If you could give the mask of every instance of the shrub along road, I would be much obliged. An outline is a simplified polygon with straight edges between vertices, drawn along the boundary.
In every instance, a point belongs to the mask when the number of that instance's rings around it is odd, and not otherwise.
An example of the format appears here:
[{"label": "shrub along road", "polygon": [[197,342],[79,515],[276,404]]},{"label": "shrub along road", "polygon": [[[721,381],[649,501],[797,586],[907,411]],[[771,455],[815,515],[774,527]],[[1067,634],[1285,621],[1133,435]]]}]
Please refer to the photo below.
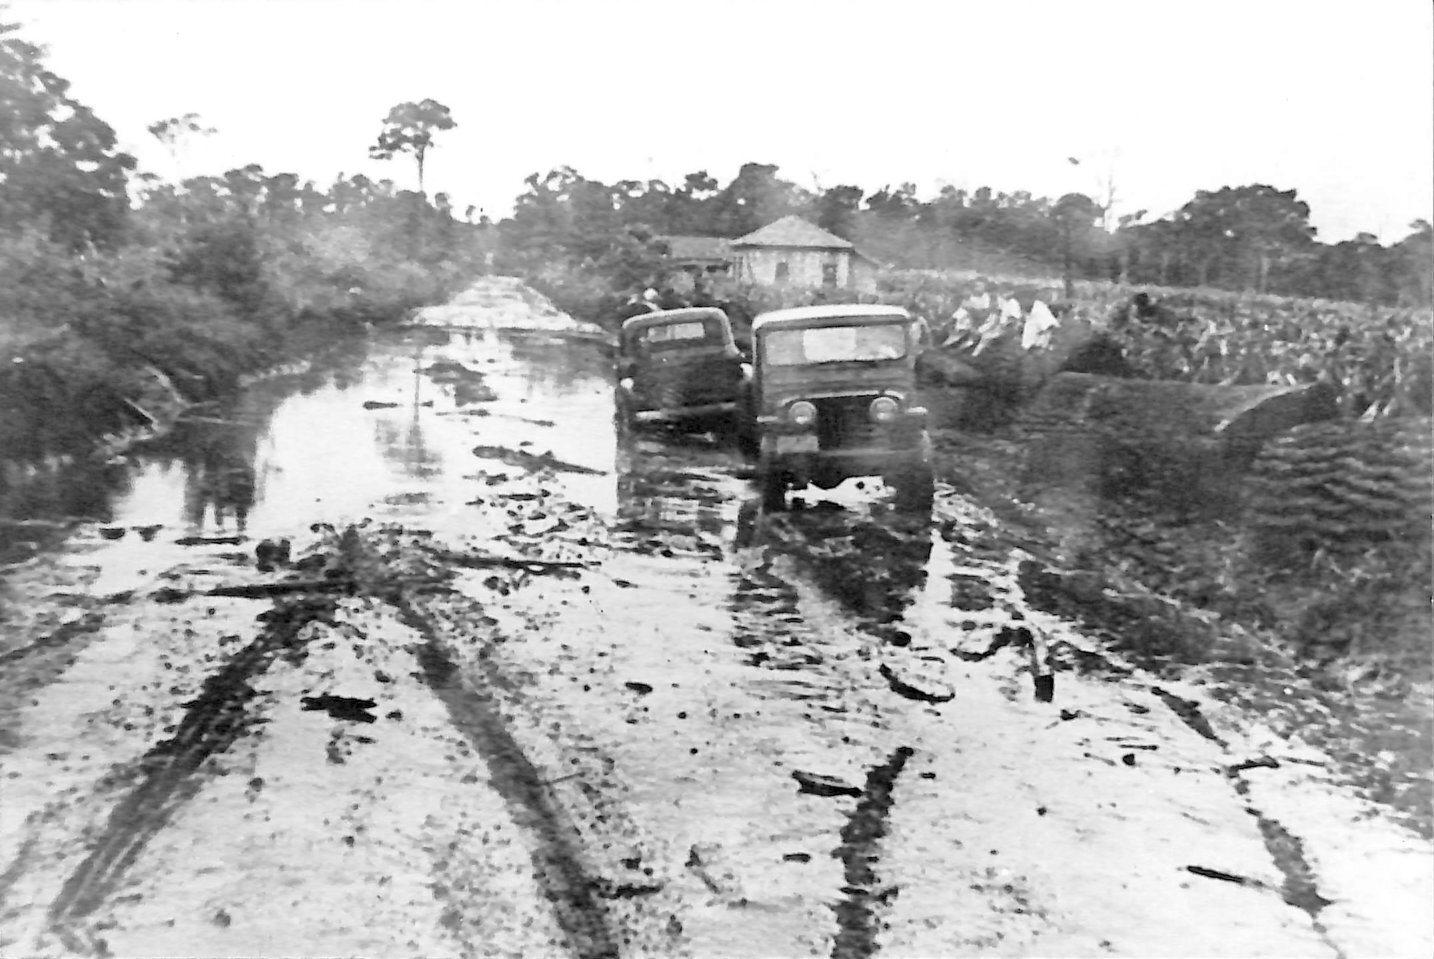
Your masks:
[{"label": "shrub along road", "polygon": [[[363,367],[329,382],[344,417],[309,423],[305,443],[259,443],[265,477],[243,545],[104,537],[82,525],[62,548],[7,570],[0,686],[4,802],[0,820],[0,952],[16,955],[913,956],[954,955],[1428,955],[1431,857],[1429,845],[1330,782],[1329,759],[1187,685],[1155,678],[1024,598],[1021,550],[993,515],[946,486],[928,523],[895,513],[880,489],[852,490],[780,516],[759,516],[736,454],[703,437],[642,437],[618,446],[610,426],[610,380],[599,349],[516,288],[492,281],[433,315],[455,330],[376,347]],[[290,537],[290,554],[254,567],[256,539]],[[329,451],[327,471],[305,471],[305,447]],[[387,460],[361,468],[360,450],[382,441]],[[1054,696],[1037,679],[1053,666]]]}]

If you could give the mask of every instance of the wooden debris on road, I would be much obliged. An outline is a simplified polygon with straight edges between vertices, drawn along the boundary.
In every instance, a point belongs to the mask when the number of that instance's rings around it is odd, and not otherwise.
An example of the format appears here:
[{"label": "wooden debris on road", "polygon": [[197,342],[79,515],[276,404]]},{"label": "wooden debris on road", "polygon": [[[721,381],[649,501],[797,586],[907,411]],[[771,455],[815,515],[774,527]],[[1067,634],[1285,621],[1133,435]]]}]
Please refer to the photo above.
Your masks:
[{"label": "wooden debris on road", "polygon": [[800,792],[826,797],[845,796],[858,797],[862,796],[862,789],[834,777],[794,769],[791,774],[798,784]]},{"label": "wooden debris on road", "polygon": [[904,679],[883,662],[879,668],[880,673],[887,681],[892,690],[905,698],[928,703],[942,703],[954,700],[955,690],[943,681],[921,677],[909,679]]}]

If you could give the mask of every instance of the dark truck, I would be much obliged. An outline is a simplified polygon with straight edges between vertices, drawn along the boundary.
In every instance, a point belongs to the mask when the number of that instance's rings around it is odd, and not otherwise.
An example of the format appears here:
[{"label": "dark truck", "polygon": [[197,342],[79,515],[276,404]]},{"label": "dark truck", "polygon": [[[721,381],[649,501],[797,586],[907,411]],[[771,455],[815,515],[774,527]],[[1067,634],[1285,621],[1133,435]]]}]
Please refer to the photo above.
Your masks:
[{"label": "dark truck", "polygon": [[754,320],[752,328],[754,373],[749,401],[759,450],[757,476],[764,510],[784,510],[787,490],[813,485],[828,490],[849,477],[879,476],[895,489],[899,509],[929,511],[933,499],[934,483],[926,410],[914,404],[915,367],[920,329],[907,310],[895,306],[850,304],[804,307],[767,312]]},{"label": "dark truck", "polygon": [[629,431],[645,425],[663,424],[692,429],[734,430],[740,436],[738,412],[751,370],[735,343],[730,321],[722,309],[701,307],[652,312],[624,320],[620,335],[617,363],[616,413],[620,427]]}]

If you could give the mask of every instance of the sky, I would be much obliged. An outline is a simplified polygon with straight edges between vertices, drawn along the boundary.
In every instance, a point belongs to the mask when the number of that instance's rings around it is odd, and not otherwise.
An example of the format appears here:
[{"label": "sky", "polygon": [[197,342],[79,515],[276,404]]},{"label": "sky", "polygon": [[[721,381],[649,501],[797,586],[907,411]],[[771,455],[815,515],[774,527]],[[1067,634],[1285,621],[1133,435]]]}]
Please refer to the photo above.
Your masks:
[{"label": "sky", "polygon": [[[567,165],[599,181],[658,178],[675,185],[689,172],[705,170],[725,184],[745,161],[777,164],[780,175],[807,188],[915,183],[923,199],[947,185],[1050,196],[1079,190],[1104,201],[1113,186],[1115,212],[1165,216],[1203,190],[1261,182],[1300,193],[1322,240],[1335,243],[1364,230],[1395,243],[1416,218],[1434,219],[1434,4],[1423,0],[706,0],[11,0],[0,15],[48,50],[47,65],[72,83],[71,95],[96,110],[145,169],[168,178],[214,173],[251,163],[328,185],[339,174],[393,179],[401,189],[417,186],[412,158],[372,161],[366,154],[393,105],[432,97],[449,107],[458,127],[438,135],[426,168],[427,188],[500,218],[509,213],[527,175]],[[156,120],[190,113],[217,131],[172,156],[145,131]]]}]

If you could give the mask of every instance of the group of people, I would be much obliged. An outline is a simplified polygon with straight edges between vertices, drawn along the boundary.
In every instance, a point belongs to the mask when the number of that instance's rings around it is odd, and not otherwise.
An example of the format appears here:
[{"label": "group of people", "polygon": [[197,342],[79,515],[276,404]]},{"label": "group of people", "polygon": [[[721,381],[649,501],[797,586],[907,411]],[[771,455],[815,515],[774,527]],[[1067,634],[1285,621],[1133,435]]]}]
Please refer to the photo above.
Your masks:
[{"label": "group of people", "polygon": [[905,296],[905,305],[919,315],[938,318],[931,323],[934,345],[978,358],[1000,341],[1018,339],[1025,350],[1044,349],[1062,324],[1075,317],[1090,330],[1103,333],[1122,350],[1126,363],[1138,374],[1155,378],[1214,384],[1293,384],[1325,381],[1335,387],[1343,413],[1351,417],[1428,416],[1434,411],[1434,329],[1427,312],[1370,308],[1355,304],[1185,291],[1159,296],[1110,288],[1082,292],[1075,302],[1058,301],[1054,291],[1035,284],[996,285],[978,278],[965,287],[924,282]]},{"label": "group of people", "polygon": [[973,356],[979,356],[1005,335],[1020,330],[1020,348],[1027,350],[1040,349],[1049,345],[1052,332],[1060,325],[1059,315],[1052,307],[1055,298],[1047,292],[1028,288],[1009,292],[992,292],[984,281],[978,280],[948,318],[932,328],[933,345],[937,348],[953,348],[969,352]]}]

